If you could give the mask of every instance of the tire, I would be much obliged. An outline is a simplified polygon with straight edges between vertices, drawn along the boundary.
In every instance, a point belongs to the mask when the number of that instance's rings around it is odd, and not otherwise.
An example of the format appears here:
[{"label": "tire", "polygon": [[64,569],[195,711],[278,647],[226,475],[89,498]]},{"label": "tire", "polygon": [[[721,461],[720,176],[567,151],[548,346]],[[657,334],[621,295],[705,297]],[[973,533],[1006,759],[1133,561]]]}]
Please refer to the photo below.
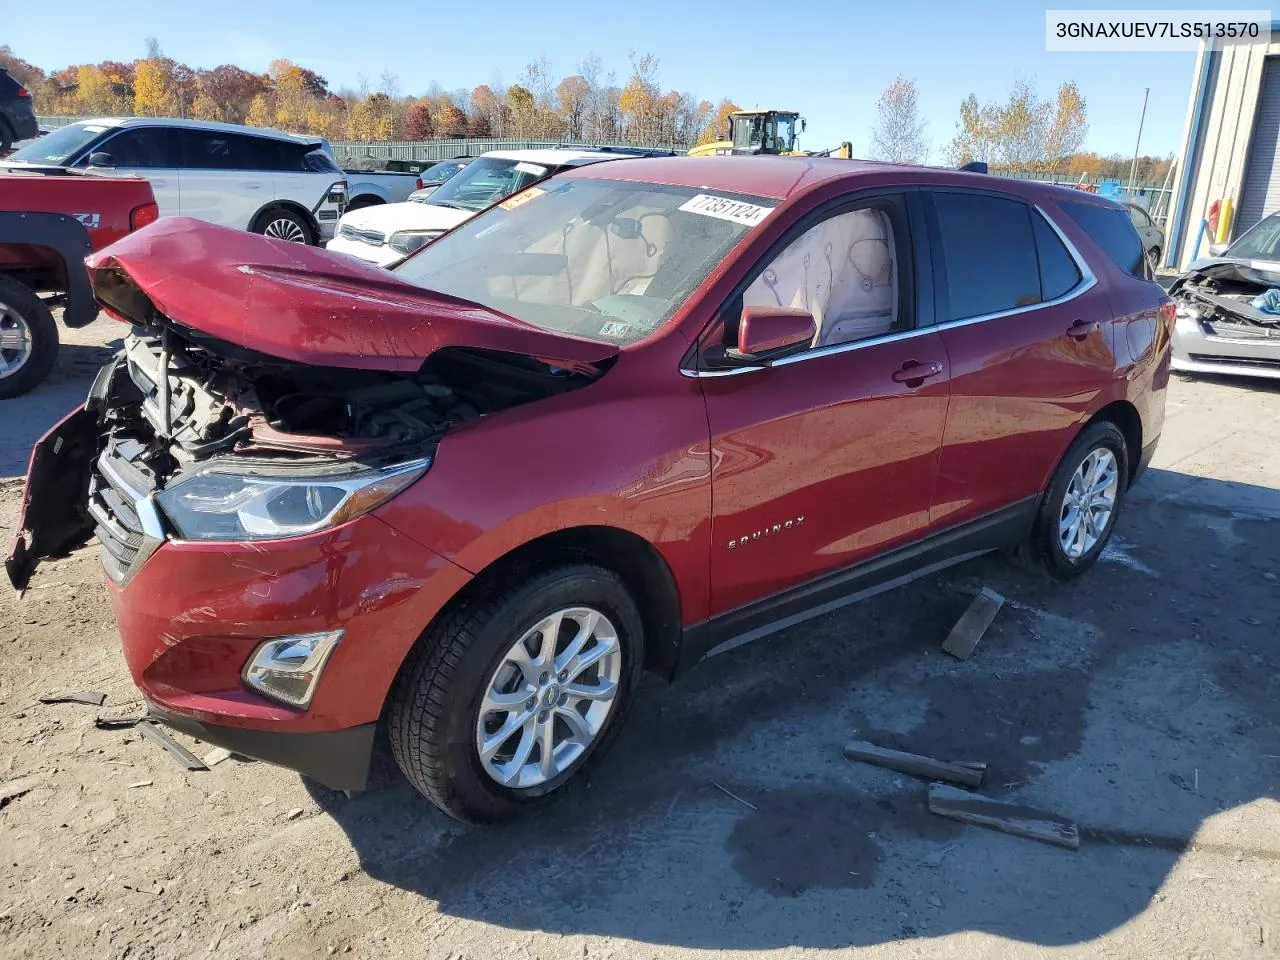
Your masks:
[{"label": "tire", "polygon": [[344,213],[348,213],[354,211],[377,205],[384,205],[384,201],[379,198],[368,196],[360,196],[352,200],[345,208]]},{"label": "tire", "polygon": [[12,398],[28,392],[46,377],[54,364],[59,348],[59,338],[57,326],[49,309],[37,294],[27,286],[9,277],[0,275],[0,399]]},{"label": "tire", "polygon": [[[1108,421],[1100,421],[1087,427],[1074,442],[1062,459],[1042,500],[1028,538],[1013,551],[1014,558],[1020,565],[1057,580],[1065,581],[1080,575],[1094,564],[1109,540],[1124,500],[1130,469],[1125,438],[1116,425]],[[1088,547],[1075,555],[1064,546],[1062,525],[1070,510],[1068,499],[1077,470],[1098,451],[1108,452],[1114,462],[1115,474],[1113,499],[1100,533]],[[1070,545],[1072,551],[1083,547],[1092,528],[1085,524],[1083,542],[1073,539]]]},{"label": "tire", "polygon": [[[393,755],[411,785],[444,812],[464,822],[489,822],[512,818],[558,795],[602,755],[623,723],[642,673],[644,632],[636,605],[622,581],[612,572],[590,564],[573,564],[536,575],[492,598],[462,604],[428,628],[402,667],[389,698],[387,724]],[[540,783],[503,785],[480,758],[482,731],[504,730],[508,721],[525,720],[512,726],[507,741],[491,731],[487,736],[512,748],[504,766],[520,777],[540,775],[541,734],[572,733],[563,717],[583,703],[553,699],[563,675],[541,673],[540,679],[550,678],[550,686],[539,687],[511,658],[522,638],[541,647],[535,627],[560,610],[579,614],[593,611],[604,616],[600,633],[616,637],[616,662],[607,656],[578,676],[585,678],[595,669],[597,683],[605,677],[606,661],[615,674],[612,697],[593,736],[577,751],[572,736],[549,752],[554,761],[558,749],[575,758]],[[481,712],[492,685],[496,688],[505,672],[510,675],[509,689],[522,691],[496,694],[524,700],[506,710]],[[566,616],[560,634],[560,650],[581,626]],[[586,702],[580,731],[600,719],[589,714],[596,702]],[[516,761],[526,736],[537,742]],[[593,641],[583,652],[589,656],[599,642],[608,650],[608,641]],[[508,750],[494,750],[495,769]],[[581,689],[573,681],[570,676],[563,690]],[[543,715],[550,716],[550,728],[541,725]],[[540,667],[527,665],[536,677]],[[543,710],[544,703],[557,703],[549,710]]]},{"label": "tire", "polygon": [[15,137],[14,133],[7,120],[0,118],[0,157],[4,156],[11,150]]},{"label": "tire", "polygon": [[1151,247],[1146,254],[1146,265],[1149,272],[1149,278],[1155,281],[1159,266],[1159,262],[1161,251],[1159,247]]},{"label": "tire", "polygon": [[286,241],[310,245],[315,245],[315,236],[313,228],[306,218],[294,211],[283,207],[276,207],[264,211],[255,221],[252,232]]}]

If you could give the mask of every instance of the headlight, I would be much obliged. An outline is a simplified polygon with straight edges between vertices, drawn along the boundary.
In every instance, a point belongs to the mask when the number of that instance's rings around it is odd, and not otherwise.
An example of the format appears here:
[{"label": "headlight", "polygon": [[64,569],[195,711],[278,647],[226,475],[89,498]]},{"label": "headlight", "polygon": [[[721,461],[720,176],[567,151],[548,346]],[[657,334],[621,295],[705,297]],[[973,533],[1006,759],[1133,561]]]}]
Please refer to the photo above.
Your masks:
[{"label": "headlight", "polygon": [[431,230],[427,231],[399,231],[391,234],[388,241],[388,245],[401,254],[408,255],[416,251],[429,242],[440,236],[445,231],[439,230]]},{"label": "headlight", "polygon": [[422,476],[431,462],[427,459],[383,469],[338,476],[304,476],[261,473],[257,474],[226,465],[210,464],[175,483],[155,498],[182,539],[236,541],[295,537],[342,523],[380,506]]}]

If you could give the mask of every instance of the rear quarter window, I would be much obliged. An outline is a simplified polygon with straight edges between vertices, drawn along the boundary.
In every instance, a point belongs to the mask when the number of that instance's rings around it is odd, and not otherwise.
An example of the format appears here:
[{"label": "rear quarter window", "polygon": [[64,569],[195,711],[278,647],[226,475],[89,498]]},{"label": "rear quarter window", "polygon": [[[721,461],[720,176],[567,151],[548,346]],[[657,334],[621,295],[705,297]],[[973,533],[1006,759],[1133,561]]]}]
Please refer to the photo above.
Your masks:
[{"label": "rear quarter window", "polygon": [[1126,209],[1106,207],[1097,204],[1059,201],[1059,205],[1091,238],[1117,267],[1136,277],[1146,278],[1142,242]]},{"label": "rear quarter window", "polygon": [[1048,301],[1055,300],[1068,292],[1080,282],[1082,276],[1074,259],[1053,228],[1039,213],[1033,213],[1032,218],[1039,264],[1043,300]]}]

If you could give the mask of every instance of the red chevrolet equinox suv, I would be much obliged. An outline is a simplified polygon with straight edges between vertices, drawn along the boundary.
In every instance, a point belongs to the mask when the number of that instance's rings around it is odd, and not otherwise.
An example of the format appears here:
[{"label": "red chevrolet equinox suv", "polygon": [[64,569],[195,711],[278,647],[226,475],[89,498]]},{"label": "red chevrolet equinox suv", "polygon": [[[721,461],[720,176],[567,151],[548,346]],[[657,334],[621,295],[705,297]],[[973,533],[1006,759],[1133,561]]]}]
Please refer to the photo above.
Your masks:
[{"label": "red chevrolet equinox suv", "polygon": [[1162,427],[1174,307],[1143,270],[1142,245],[1122,207],[1080,192],[965,172],[798,157],[628,159],[562,174],[504,200],[386,271],[334,254],[179,218],[163,218],[88,260],[99,303],[133,328],[80,407],[50,432],[33,451],[20,534],[6,567],[22,587],[39,561],[97,536],[127,662],[155,718],[205,741],[293,768],[333,788],[363,788],[378,728],[413,786],[449,814],[472,821],[508,817],[556,793],[598,755],[620,727],[645,669],[670,677],[705,656],[996,548],[1060,580],[1089,569],[1107,542],[1128,489],[1150,459]]}]

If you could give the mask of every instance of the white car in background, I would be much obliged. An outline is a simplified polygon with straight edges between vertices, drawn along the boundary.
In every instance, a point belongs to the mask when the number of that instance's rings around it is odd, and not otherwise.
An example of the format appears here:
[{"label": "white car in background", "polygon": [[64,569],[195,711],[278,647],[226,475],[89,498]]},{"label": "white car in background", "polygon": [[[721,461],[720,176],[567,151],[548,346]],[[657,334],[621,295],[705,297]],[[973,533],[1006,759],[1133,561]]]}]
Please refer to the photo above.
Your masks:
[{"label": "white car in background", "polygon": [[493,204],[562,170],[623,157],[668,155],[667,151],[620,148],[582,149],[548,148],[540,149],[491,151],[473,160],[424,198],[350,211],[341,218],[336,236],[325,247],[387,267]]},{"label": "white car in background", "polygon": [[346,178],[320,141],[261,128],[173,118],[126,117],[94,119],[66,125],[28,144],[0,162],[0,169],[29,169],[42,167],[91,168],[100,173],[117,172],[149,180],[161,215],[182,215],[290,241],[315,244],[331,238],[347,201]]}]

